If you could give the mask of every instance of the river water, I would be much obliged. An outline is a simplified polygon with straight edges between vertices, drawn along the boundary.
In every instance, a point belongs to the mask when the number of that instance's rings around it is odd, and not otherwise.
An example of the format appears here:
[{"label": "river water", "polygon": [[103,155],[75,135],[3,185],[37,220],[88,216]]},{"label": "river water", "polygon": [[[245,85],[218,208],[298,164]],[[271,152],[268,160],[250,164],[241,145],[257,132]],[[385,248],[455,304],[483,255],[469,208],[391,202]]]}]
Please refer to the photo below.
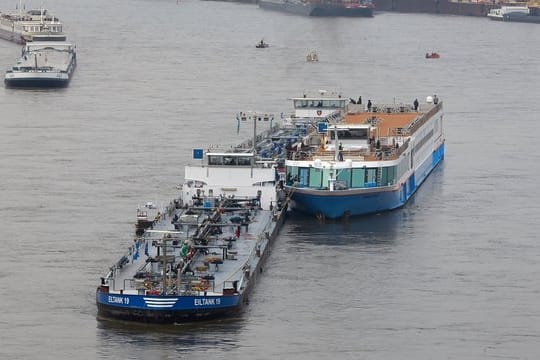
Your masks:
[{"label": "river water", "polygon": [[[1,227],[0,283],[2,287],[0,323],[1,359],[443,359],[533,359],[540,351],[540,254],[537,189],[540,174],[536,135],[539,131],[540,27],[533,24],[500,23],[472,17],[379,13],[372,19],[310,18],[265,11],[248,4],[186,0],[48,0],[46,6],[60,17],[70,40],[77,44],[79,64],[69,88],[58,90],[0,90],[0,211]],[[436,93],[445,105],[446,157],[404,209],[344,222],[320,224],[313,219],[294,214],[284,226],[245,312],[231,320],[171,327],[128,326],[97,321],[94,292],[100,278],[127,247],[132,239],[137,205],[148,201],[167,202],[174,197],[193,148],[218,144],[235,144],[250,136],[252,128],[236,128],[235,114],[240,111],[291,112],[288,98],[318,88],[341,92],[348,97],[407,103]],[[0,64],[8,69],[20,55],[20,45],[0,41]],[[319,63],[307,63],[304,56],[313,49],[319,53]],[[441,60],[424,60],[426,51],[439,51]],[[1,10],[13,10],[13,1],[0,0]],[[261,37],[271,45],[268,49],[254,49]]]}]

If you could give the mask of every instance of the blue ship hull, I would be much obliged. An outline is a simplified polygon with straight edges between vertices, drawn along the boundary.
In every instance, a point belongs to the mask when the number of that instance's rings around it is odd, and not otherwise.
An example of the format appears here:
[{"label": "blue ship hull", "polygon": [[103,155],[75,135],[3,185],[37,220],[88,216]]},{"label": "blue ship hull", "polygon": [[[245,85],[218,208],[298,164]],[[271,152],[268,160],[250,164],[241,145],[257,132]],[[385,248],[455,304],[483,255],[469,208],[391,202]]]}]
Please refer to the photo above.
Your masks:
[{"label": "blue ship hull", "polygon": [[127,321],[135,321],[145,323],[155,323],[168,324],[220,317],[233,314],[240,310],[244,301],[242,295],[238,294],[227,296],[177,296],[145,295],[129,295],[109,294],[97,290],[96,297],[99,315],[105,318],[110,318]]},{"label": "blue ship hull", "polygon": [[301,189],[295,189],[291,195],[293,209],[311,215],[322,216],[329,219],[336,219],[345,216],[353,216],[364,215],[398,208],[404,205],[419,187],[431,172],[444,158],[444,142],[433,152],[431,158],[428,159],[416,169],[415,173],[408,178],[401,186],[395,187],[376,188],[368,190],[338,190],[334,191],[316,190],[304,191]]}]

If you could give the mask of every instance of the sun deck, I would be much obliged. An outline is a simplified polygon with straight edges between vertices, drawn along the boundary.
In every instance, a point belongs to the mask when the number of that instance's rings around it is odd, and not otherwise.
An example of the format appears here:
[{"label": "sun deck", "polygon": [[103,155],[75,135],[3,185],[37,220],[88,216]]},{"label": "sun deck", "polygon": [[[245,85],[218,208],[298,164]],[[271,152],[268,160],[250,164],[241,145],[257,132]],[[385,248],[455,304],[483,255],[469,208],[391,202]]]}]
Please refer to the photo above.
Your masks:
[{"label": "sun deck", "polygon": [[[395,104],[378,104],[373,106],[369,112],[363,104],[349,104],[343,119],[335,124],[328,124],[328,135],[323,135],[320,139],[318,134],[313,134],[310,141],[311,147],[295,149],[289,153],[288,160],[315,160],[328,161],[341,159],[355,161],[369,161],[396,160],[408,148],[410,137],[441,108],[442,103],[427,102],[418,106],[416,110],[411,105]],[[340,133],[347,132],[346,136],[341,135],[337,136],[341,149],[338,150],[333,131]]]},{"label": "sun deck", "polygon": [[415,111],[412,106],[405,105],[385,104],[375,106],[369,111],[365,111],[361,105],[350,105],[349,110],[345,116],[344,123],[349,124],[370,124],[379,137],[400,135],[405,136],[412,134],[419,126],[417,126],[431,117],[436,109],[440,108],[441,104],[426,103],[420,106]]}]

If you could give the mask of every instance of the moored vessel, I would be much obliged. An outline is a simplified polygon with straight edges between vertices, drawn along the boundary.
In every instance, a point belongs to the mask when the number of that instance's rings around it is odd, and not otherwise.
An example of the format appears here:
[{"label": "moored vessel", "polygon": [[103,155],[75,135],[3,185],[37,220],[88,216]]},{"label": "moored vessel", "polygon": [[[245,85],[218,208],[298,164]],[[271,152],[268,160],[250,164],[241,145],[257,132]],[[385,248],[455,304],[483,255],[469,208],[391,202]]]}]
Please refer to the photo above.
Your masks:
[{"label": "moored vessel", "polygon": [[514,22],[536,23],[540,23],[540,15],[532,15],[529,6],[502,6],[502,7],[490,10],[490,12],[486,15],[492,20]]},{"label": "moored vessel", "polygon": [[359,17],[373,17],[374,6],[371,1],[365,0],[259,0],[258,3],[261,8],[308,16],[317,16],[321,17],[330,16]]},{"label": "moored vessel", "polygon": [[68,85],[77,63],[75,46],[70,43],[57,41],[53,42],[46,41],[44,42],[30,42],[25,45],[22,51],[22,55],[15,65],[6,71],[4,80],[6,87],[19,87],[23,88],[44,87],[64,87]]},{"label": "moored vessel", "polygon": [[30,10],[23,13],[19,5],[19,13],[4,13],[0,12],[0,38],[22,44],[34,41],[66,41],[66,36],[63,31],[63,25],[55,15],[51,14],[45,9]]},{"label": "moored vessel", "polygon": [[167,205],[135,239],[122,257],[112,265],[96,290],[96,300],[99,318],[148,323],[169,324],[187,322],[226,316],[237,313],[249,302],[248,296],[262,270],[263,263],[284,219],[286,208],[286,199],[277,164],[283,145],[292,133],[275,126],[261,134],[257,134],[255,127],[258,121],[273,122],[273,116],[265,115],[259,116],[240,113],[237,121],[254,121],[254,139],[245,142],[230,150],[213,150],[193,149],[193,163],[185,166],[185,178],[181,188],[181,196]]},{"label": "moored vessel", "polygon": [[390,0],[373,0],[375,6],[378,11],[387,11],[409,13],[421,13],[444,14],[448,14],[466,16],[486,16],[490,9],[496,7],[493,1],[485,0],[474,1],[464,0],[410,0],[406,1]]},{"label": "moored vessel", "polygon": [[[292,209],[324,218],[333,219],[379,212],[398,208],[404,205],[443,158],[444,148],[442,104],[436,96],[429,96],[422,105],[417,100],[412,104],[374,104],[369,99],[367,105],[350,102],[346,105],[344,99],[336,99],[339,109],[332,113],[332,117],[313,124],[318,130],[303,138],[302,145],[289,153],[286,162],[286,188],[290,196]],[[334,105],[330,100],[307,101],[302,97],[293,99],[295,108],[310,111],[332,110]]]}]

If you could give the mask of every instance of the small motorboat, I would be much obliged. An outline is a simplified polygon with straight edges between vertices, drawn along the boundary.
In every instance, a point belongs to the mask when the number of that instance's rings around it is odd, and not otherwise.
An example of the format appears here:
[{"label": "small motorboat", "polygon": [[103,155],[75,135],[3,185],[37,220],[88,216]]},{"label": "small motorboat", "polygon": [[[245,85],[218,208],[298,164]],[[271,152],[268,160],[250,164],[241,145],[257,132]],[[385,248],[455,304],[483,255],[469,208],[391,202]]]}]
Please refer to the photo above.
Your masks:
[{"label": "small motorboat", "polygon": [[256,44],[256,48],[265,48],[269,47],[269,44],[264,42],[264,40],[261,40],[260,42]]},{"label": "small motorboat", "polygon": [[428,59],[436,59],[440,58],[440,55],[438,53],[434,52],[429,52],[425,54],[425,58]]},{"label": "small motorboat", "polygon": [[315,51],[311,51],[306,57],[306,61],[309,62],[317,62],[319,61],[317,53]]}]

